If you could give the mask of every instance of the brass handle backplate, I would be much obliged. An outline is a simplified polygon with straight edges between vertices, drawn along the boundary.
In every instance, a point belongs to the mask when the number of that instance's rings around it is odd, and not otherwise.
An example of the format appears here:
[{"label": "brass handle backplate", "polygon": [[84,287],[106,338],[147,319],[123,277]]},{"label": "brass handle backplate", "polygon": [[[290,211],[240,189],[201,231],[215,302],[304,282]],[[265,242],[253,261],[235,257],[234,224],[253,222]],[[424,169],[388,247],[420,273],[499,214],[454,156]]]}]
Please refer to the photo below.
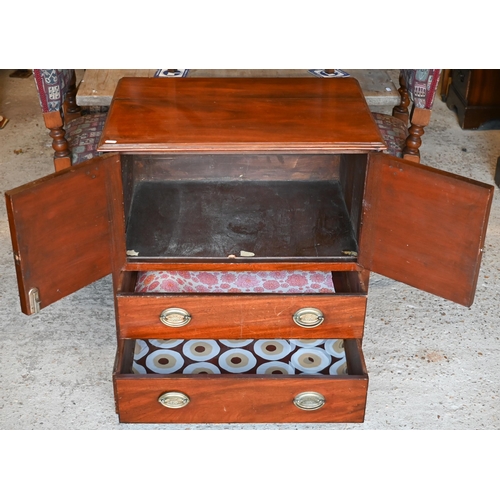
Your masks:
[{"label": "brass handle backplate", "polygon": [[160,321],[165,325],[171,327],[181,327],[186,325],[190,322],[192,318],[190,314],[186,310],[179,308],[168,308],[163,311],[160,315]]},{"label": "brass handle backplate", "polygon": [[324,396],[317,392],[309,391],[311,392],[304,392],[297,395],[293,400],[294,405],[300,409],[308,411],[316,410],[320,408],[324,405],[326,401]]},{"label": "brass handle backplate", "polygon": [[299,309],[293,316],[293,321],[299,326],[306,328],[313,328],[318,326],[322,324],[325,319],[323,313],[319,309],[310,307]]},{"label": "brass handle backplate", "polygon": [[177,409],[182,408],[189,404],[190,398],[185,394],[180,392],[170,391],[172,392],[167,392],[163,394],[158,398],[158,402],[164,406],[171,409]]}]

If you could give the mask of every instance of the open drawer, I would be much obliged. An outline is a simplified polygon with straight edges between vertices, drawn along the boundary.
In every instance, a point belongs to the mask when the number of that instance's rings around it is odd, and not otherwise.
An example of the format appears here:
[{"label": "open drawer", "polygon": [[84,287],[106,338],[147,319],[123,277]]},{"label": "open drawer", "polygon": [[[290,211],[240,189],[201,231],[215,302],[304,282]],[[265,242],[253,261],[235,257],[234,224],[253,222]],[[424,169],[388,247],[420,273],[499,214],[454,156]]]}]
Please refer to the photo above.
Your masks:
[{"label": "open drawer", "polygon": [[[189,338],[194,339],[213,338],[362,338],[366,308],[366,297],[368,273],[354,272],[281,271],[273,272],[151,272],[142,273],[132,272],[123,273],[116,298],[120,338]],[[185,284],[187,277],[191,279],[189,286]]]},{"label": "open drawer", "polygon": [[[293,422],[362,422],[364,418],[368,379],[359,339],[323,341],[284,341],[267,339],[258,341],[216,341],[211,340],[187,341],[152,341],[144,342],[132,340],[120,341],[117,355],[114,379],[117,410],[121,422],[138,423],[238,423]],[[203,344],[213,351],[205,356],[200,354]],[[210,361],[196,362],[197,355]]]}]

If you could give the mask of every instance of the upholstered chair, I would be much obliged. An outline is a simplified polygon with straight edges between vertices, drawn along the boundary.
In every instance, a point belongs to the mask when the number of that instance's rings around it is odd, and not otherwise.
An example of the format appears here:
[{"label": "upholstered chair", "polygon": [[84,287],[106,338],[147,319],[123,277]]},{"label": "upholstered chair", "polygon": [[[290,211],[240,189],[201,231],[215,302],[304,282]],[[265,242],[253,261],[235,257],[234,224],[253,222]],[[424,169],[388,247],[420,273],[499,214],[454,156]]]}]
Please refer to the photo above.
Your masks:
[{"label": "upholstered chair", "polygon": [[74,69],[34,69],[33,74],[46,127],[50,130],[49,136],[53,139],[52,146],[54,150],[54,162],[55,170],[58,171],[92,158],[98,155],[96,150],[102,131],[106,117],[106,113],[82,113],[82,109],[76,105],[76,77]]},{"label": "upholstered chair", "polygon": [[[400,71],[399,82],[400,86],[399,91],[401,98],[401,103],[393,108],[392,116],[379,113],[372,113],[388,147],[387,153],[416,162],[420,162],[420,154],[419,149],[422,143],[421,137],[424,133],[424,127],[429,124],[433,105],[438,86],[441,69],[406,69]],[[407,108],[412,104],[411,111]]]}]

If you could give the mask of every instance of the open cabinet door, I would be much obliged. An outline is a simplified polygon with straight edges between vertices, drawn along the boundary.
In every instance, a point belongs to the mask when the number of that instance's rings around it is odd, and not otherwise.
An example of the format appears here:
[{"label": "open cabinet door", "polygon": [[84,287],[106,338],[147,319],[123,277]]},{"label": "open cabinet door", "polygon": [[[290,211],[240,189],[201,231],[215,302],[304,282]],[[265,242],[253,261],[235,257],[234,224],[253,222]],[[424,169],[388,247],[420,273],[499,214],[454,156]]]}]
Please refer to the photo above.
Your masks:
[{"label": "open cabinet door", "polygon": [[26,314],[32,314],[44,307],[105,276],[111,272],[111,254],[113,246],[111,221],[116,207],[121,201],[116,193],[120,187],[120,160],[118,154],[91,160],[6,192],[6,200],[22,310]]},{"label": "open cabinet door", "polygon": [[370,154],[369,158],[363,207],[362,228],[360,239],[359,263],[369,270],[469,307],[473,302],[480,265],[489,214],[494,188],[488,185],[422,165],[383,154]]}]

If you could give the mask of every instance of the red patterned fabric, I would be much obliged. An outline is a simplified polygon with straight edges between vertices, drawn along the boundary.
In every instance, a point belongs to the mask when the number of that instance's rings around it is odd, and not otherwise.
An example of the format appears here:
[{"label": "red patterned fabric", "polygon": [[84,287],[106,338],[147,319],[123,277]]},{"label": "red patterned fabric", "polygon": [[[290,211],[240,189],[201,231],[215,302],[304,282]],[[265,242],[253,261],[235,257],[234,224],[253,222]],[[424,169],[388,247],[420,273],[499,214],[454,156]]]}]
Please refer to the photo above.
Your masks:
[{"label": "red patterned fabric", "polygon": [[69,85],[75,73],[75,69],[33,69],[34,79],[40,102],[43,113],[54,111],[60,111],[69,88]]},{"label": "red patterned fabric", "polygon": [[402,153],[408,133],[408,130],[403,121],[392,116],[379,113],[372,113],[373,116],[388,148],[386,152],[389,154],[402,158],[403,154]]},{"label": "red patterned fabric", "polygon": [[77,118],[70,121],[66,128],[66,136],[72,156],[72,164],[74,165],[86,160],[92,159],[100,154],[96,150],[104,125],[107,114],[89,114]]},{"label": "red patterned fabric", "polygon": [[331,273],[311,271],[288,271],[228,272],[198,271],[148,271],[139,273],[135,290],[139,293],[290,293],[334,293],[335,291]]},{"label": "red patterned fabric", "polygon": [[[91,113],[87,109],[82,111],[82,116],[72,119],[65,127],[66,136],[71,154],[72,165],[74,165],[98,156],[97,147],[103,129],[107,114],[105,112]],[[33,69],[35,83],[43,113],[57,111],[62,112],[64,102],[71,82],[75,75],[75,69]]]},{"label": "red patterned fabric", "polygon": [[441,70],[437,69],[405,69],[401,71],[401,75],[406,83],[407,89],[414,104],[418,108],[431,109],[432,107],[437,90]]}]

